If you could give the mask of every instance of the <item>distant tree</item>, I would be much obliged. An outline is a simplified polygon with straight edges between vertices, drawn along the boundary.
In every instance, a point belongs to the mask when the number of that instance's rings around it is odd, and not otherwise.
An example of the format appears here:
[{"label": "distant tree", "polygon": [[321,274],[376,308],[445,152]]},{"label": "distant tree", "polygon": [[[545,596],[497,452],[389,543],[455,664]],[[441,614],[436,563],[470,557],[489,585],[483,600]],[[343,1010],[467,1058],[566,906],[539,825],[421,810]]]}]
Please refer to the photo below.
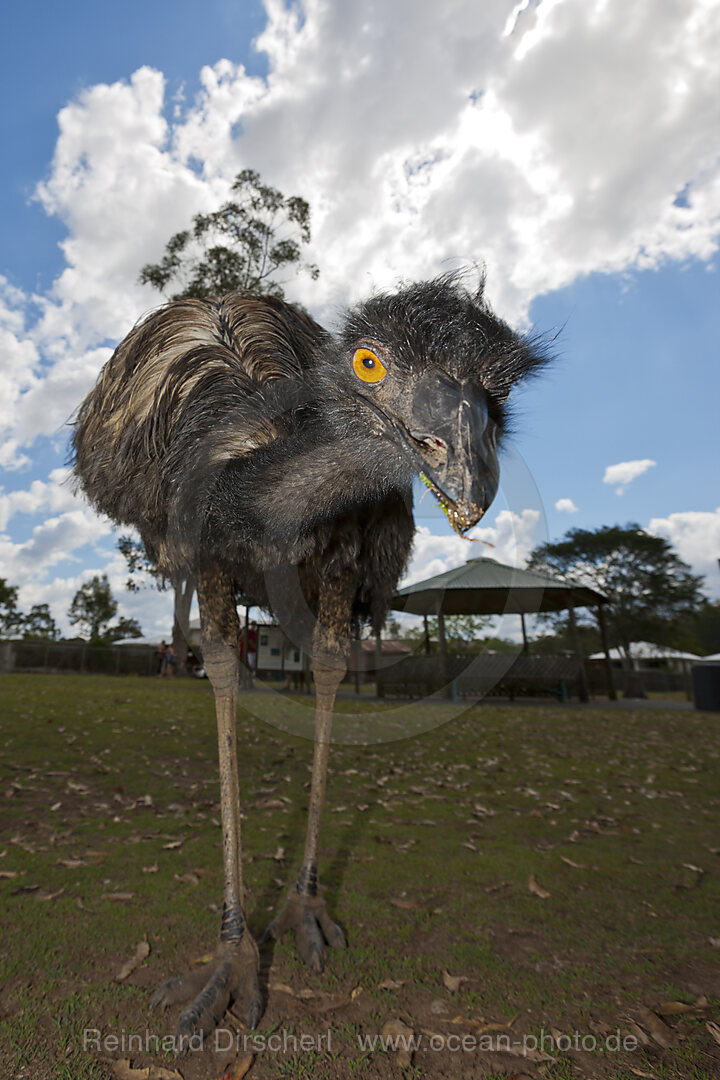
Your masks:
[{"label": "distant tree", "polygon": [[142,638],[142,630],[138,621],[134,618],[121,617],[116,625],[110,627],[107,632],[106,639],[111,642],[119,641],[132,638]]},{"label": "distant tree", "polygon": [[165,584],[155,564],[147,554],[141,540],[132,537],[128,535],[118,537],[117,544],[118,549],[125,559],[129,576],[126,582],[127,591],[137,592],[150,583],[161,589]]},{"label": "distant tree", "polygon": [[22,637],[27,640],[43,640],[56,641],[59,636],[59,629],[51,614],[49,607],[46,603],[32,605],[29,614],[22,616]]},{"label": "distant tree", "polygon": [[[444,620],[446,643],[448,652],[461,652],[474,653],[484,651],[483,640],[480,635],[492,620],[492,616],[462,615],[445,616]],[[431,652],[437,652],[439,648],[439,625],[437,617],[431,615],[427,621]],[[416,645],[425,642],[425,624],[405,630],[405,640]]]},{"label": "distant tree", "polygon": [[79,589],[75,595],[68,612],[70,623],[79,626],[82,635],[92,643],[108,643],[128,637],[142,637],[142,631],[136,619],[121,617],[115,625],[109,625],[117,613],[118,605],[113,595],[107,575],[96,575]]},{"label": "distant tree", "polygon": [[70,624],[79,626],[81,634],[91,641],[97,642],[107,639],[110,622],[117,612],[118,606],[113,594],[106,574],[94,576],[76,592],[68,612]]},{"label": "distant tree", "polygon": [[713,655],[720,652],[720,602],[708,602],[700,607],[698,611],[689,619],[688,633],[691,643],[690,648],[704,655]]},{"label": "distant tree", "polygon": [[[532,554],[528,566],[590,586],[609,598],[605,613],[610,644],[619,647],[629,661],[632,641],[647,640],[673,645],[678,634],[678,620],[695,612],[702,603],[701,578],[692,574],[690,567],[679,558],[666,539],[649,534],[635,523],[624,526],[605,526],[594,530],[570,529],[562,541],[540,545]],[[561,613],[548,613],[537,617],[555,626],[562,625],[564,617]],[[586,621],[596,615],[592,609],[592,616],[579,611],[578,616]]]},{"label": "distant tree", "polygon": [[491,636],[486,636],[480,640],[481,652],[512,653],[518,654],[521,650],[521,645],[517,642],[502,638]]},{"label": "distant tree", "polygon": [[314,280],[320,272],[315,265],[302,263],[302,247],[310,242],[310,208],[305,200],[297,196],[286,197],[277,189],[263,183],[257,171],[246,169],[237,174],[231,190],[234,197],[212,213],[195,215],[191,228],[174,234],[167,243],[165,254],[158,263],[144,265],[138,279],[164,293],[171,283],[177,288],[172,299],[220,295],[240,289],[282,297],[283,290],[279,272],[306,270]]},{"label": "distant tree", "polygon": [[0,636],[11,637],[19,633],[22,626],[23,617],[17,606],[18,587],[9,585],[5,579],[0,578]]}]

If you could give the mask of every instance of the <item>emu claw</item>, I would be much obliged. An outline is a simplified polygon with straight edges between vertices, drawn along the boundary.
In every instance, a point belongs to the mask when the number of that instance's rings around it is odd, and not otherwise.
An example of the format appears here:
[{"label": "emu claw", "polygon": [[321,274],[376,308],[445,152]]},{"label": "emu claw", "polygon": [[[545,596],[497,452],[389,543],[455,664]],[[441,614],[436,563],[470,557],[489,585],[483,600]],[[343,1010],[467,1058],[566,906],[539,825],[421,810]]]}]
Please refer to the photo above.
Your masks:
[{"label": "emu claw", "polygon": [[261,939],[261,944],[265,944],[269,939],[276,940],[288,929],[292,928],[295,932],[298,950],[303,961],[317,973],[322,973],[326,956],[326,944],[335,948],[345,948],[347,943],[342,929],[328,915],[323,898],[302,895],[293,890],[281,912],[267,927]]},{"label": "emu claw", "polygon": [[247,1027],[254,1031],[262,1015],[263,1005],[258,982],[258,953],[256,944],[247,932],[239,945],[220,944],[214,960],[185,976],[171,978],[156,990],[150,1002],[152,1008],[190,1002],[179,1017],[175,1031],[175,1056],[182,1056],[193,1045],[192,1038],[202,1039],[213,1031],[222,1018],[231,999],[241,1002],[241,1011]]}]

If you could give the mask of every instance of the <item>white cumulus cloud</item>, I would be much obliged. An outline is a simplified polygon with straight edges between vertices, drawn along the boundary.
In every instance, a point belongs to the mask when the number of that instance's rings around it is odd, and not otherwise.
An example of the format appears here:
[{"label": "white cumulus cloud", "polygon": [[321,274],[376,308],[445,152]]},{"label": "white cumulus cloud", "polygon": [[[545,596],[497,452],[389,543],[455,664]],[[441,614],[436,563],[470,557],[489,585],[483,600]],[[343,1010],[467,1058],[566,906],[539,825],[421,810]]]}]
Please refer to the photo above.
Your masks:
[{"label": "white cumulus cloud", "polygon": [[691,566],[695,573],[705,575],[708,591],[715,597],[720,596],[720,574],[718,564],[720,556],[720,507],[713,512],[707,511],[689,511],[672,513],[664,518],[652,518],[647,527],[648,531],[656,535],[662,536],[669,540],[680,557]]},{"label": "white cumulus cloud", "polygon": [[589,273],[659,265],[667,259],[711,258],[720,224],[720,164],[712,152],[718,112],[712,75],[720,42],[720,8],[703,0],[681,4],[635,4],[629,17],[626,0],[557,0],[535,4],[459,0],[444,9],[427,0],[402,0],[382,7],[365,0],[347,6],[312,0],[288,8],[281,0],[266,0],[267,25],[255,44],[267,56],[268,78],[253,77],[228,58],[202,69],[200,92],[169,119],[163,73],[145,67],[114,83],[89,86],[59,112],[59,137],[49,174],[36,197],[68,230],[62,246],[67,265],[46,295],[27,297],[5,291],[0,313],[0,457],[7,465],[28,463],[22,451],[40,434],[54,434],[96,373],[108,349],[160,298],[136,282],[141,266],[160,257],[169,236],[227,197],[234,174],[243,167],[256,167],[266,181],[309,200],[313,216],[313,258],[323,270],[317,284],[300,276],[288,290],[323,319],[338,306],[400,278],[424,278],[457,263],[487,262],[490,297],[505,316],[522,322],[533,297]]},{"label": "white cumulus cloud", "polygon": [[576,506],[571,498],[560,498],[555,503],[555,509],[560,512],[564,512],[572,514],[578,512],[578,507]]},{"label": "white cumulus cloud", "polygon": [[469,540],[456,534],[444,535],[435,535],[425,526],[419,526],[415,535],[411,561],[401,586],[414,583],[462,565],[470,559],[486,556],[510,565],[522,566],[538,541],[536,533],[540,522],[540,512],[535,509],[525,509],[519,513],[502,509],[497,515],[493,526],[477,526],[468,533]]},{"label": "white cumulus cloud", "polygon": [[616,494],[622,495],[627,486],[635,479],[657,464],[653,459],[640,459],[615,464],[607,467],[603,477],[603,483],[617,485]]}]

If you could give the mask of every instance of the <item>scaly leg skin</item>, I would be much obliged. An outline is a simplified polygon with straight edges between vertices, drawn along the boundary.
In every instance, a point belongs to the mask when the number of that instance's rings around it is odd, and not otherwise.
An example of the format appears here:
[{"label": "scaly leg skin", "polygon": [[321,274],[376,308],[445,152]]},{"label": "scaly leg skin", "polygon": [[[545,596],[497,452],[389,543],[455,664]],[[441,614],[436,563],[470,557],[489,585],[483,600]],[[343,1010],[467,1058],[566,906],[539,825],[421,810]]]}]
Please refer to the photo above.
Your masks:
[{"label": "scaly leg skin", "polygon": [[222,1018],[231,999],[238,1001],[247,1026],[254,1030],[262,1014],[262,1000],[258,983],[258,949],[246,925],[243,904],[240,834],[240,815],[236,739],[236,706],[239,671],[237,645],[239,632],[232,582],[222,571],[201,576],[198,589],[203,637],[203,661],[214,690],[217,716],[224,874],[224,904],[219,944],[212,962],[185,976],[171,979],[158,989],[150,1004],[164,1007],[190,1001],[189,1006],[180,1014],[175,1033],[177,1055],[185,1052],[194,1036],[210,1034]]},{"label": "scaly leg skin", "polygon": [[318,894],[318,853],[320,824],[325,795],[333,709],[337,689],[345,673],[350,614],[356,583],[353,575],[347,574],[332,583],[328,583],[322,597],[313,639],[313,668],[316,686],[316,715],[313,766],[306,842],[303,863],[296,883],[282,910],[264,932],[262,943],[271,938],[276,940],[288,929],[294,929],[299,952],[304,962],[319,973],[323,970],[327,945],[337,948],[346,947],[344,932],[328,915],[324,900]]}]

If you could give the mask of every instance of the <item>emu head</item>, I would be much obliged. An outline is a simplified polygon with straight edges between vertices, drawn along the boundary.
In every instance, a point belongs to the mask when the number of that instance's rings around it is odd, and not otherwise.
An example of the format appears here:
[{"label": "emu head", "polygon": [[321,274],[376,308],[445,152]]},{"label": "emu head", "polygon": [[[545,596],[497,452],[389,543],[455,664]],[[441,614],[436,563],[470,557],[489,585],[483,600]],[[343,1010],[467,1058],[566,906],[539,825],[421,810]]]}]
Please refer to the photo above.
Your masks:
[{"label": "emu head", "polygon": [[386,472],[396,478],[409,473],[419,474],[437,497],[454,529],[462,534],[478,522],[493,501],[499,485],[498,446],[507,425],[507,399],[513,385],[536,370],[547,359],[534,343],[520,336],[491,312],[483,297],[484,280],[475,294],[468,293],[452,274],[426,283],[414,284],[394,294],[376,296],[349,312],[336,349],[319,365],[325,400],[332,411],[335,425],[354,433],[368,454],[383,455]]}]

